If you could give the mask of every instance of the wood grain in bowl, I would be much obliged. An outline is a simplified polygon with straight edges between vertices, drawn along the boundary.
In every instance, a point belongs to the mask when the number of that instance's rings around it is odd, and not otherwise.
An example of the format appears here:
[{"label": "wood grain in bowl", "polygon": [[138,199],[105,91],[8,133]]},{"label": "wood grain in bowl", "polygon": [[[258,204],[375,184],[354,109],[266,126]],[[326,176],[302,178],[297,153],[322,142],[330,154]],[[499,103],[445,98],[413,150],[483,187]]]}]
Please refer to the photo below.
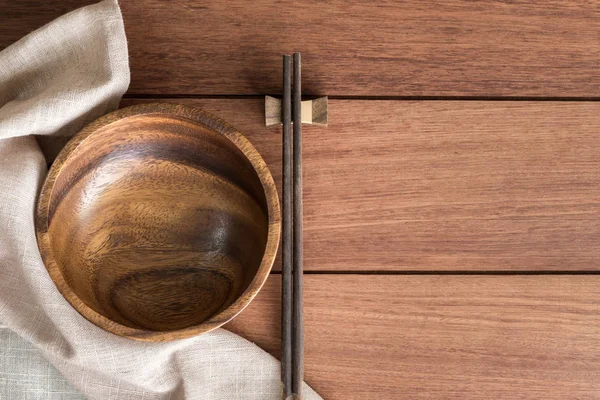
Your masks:
[{"label": "wood grain in bowl", "polygon": [[276,253],[279,231],[279,216],[277,196],[271,176],[260,156],[235,128],[218,119],[191,107],[162,104],[151,104],[120,110],[87,127],[70,142],[52,167],[40,197],[37,223],[41,251],[51,276],[63,294],[85,317],[115,333],[136,336],[167,338],[201,332],[219,325],[231,318],[245,306],[261,286],[270,269]]}]

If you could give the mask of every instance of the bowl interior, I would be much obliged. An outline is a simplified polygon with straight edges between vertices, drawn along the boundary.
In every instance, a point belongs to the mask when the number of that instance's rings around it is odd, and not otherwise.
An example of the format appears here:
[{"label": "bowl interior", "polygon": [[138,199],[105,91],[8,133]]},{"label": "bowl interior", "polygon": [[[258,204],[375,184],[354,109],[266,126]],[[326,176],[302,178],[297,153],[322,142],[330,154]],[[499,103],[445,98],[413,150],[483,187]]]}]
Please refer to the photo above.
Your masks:
[{"label": "bowl interior", "polygon": [[86,306],[110,320],[132,328],[156,331],[171,331],[196,326],[224,310],[238,299],[250,285],[263,259],[269,228],[268,206],[261,180],[249,159],[229,138],[184,118],[159,114],[130,116],[107,124],[83,140],[62,164],[54,182],[47,210],[48,244],[56,265],[69,288]]}]

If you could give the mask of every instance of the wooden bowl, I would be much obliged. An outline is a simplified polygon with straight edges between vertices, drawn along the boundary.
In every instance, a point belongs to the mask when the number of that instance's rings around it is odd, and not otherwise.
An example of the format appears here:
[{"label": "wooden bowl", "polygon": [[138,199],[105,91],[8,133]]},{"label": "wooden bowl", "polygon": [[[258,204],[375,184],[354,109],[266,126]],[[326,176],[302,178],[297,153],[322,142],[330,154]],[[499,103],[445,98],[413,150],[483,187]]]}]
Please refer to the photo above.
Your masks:
[{"label": "wooden bowl", "polygon": [[280,229],[280,216],[277,192],[270,172],[255,148],[230,124],[203,111],[187,106],[167,104],[147,104],[122,109],[102,117],[86,127],[67,144],[52,166],[41,191],[36,212],[36,231],[41,254],[50,276],[62,294],[79,313],[98,326],[116,334],[140,340],[161,341],[184,338],[203,333],[225,324],[245,308],[263,285],[271,269],[278,248]]}]

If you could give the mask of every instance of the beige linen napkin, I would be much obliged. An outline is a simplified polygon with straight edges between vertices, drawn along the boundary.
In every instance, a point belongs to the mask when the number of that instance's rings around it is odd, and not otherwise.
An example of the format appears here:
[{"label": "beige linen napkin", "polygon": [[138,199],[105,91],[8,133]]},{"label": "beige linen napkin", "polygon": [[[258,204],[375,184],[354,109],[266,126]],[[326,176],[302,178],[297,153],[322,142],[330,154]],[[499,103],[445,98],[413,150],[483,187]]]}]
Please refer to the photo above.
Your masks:
[{"label": "beige linen napkin", "polygon": [[[219,330],[193,338],[169,343],[145,343],[119,337],[104,331],[81,317],[60,294],[47,274],[37,248],[33,218],[37,193],[46,173],[46,162],[34,135],[69,136],[93,119],[116,108],[129,83],[127,44],[121,14],[116,1],[110,0],[77,10],[54,21],[0,52],[0,325],[0,399],[80,399],[78,391],[87,398],[103,400],[154,399],[184,399],[229,400],[233,399],[280,400],[279,362],[255,345],[225,330]],[[306,400],[321,399],[310,388],[305,387]],[[44,357],[57,369],[51,368]]]}]

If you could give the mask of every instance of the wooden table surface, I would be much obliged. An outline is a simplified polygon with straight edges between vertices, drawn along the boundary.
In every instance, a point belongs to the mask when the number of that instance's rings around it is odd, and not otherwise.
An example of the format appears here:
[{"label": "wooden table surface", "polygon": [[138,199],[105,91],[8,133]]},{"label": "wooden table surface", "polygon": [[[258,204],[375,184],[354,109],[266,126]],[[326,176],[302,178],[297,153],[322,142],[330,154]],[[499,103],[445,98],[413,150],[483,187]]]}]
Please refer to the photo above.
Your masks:
[{"label": "wooden table surface", "polygon": [[[302,51],[304,95],[329,95],[329,128],[304,128],[306,304],[306,380],[326,399],[600,399],[600,31],[600,2],[579,0],[531,2],[444,0],[295,2],[257,1],[140,0],[121,1],[129,43],[132,82],[122,106],[155,100],[196,105],[225,118],[241,130],[263,155],[279,185],[281,176],[280,130],[264,127],[263,96],[281,93],[281,53]],[[227,327],[279,357],[280,277],[277,264],[266,286],[252,304]],[[68,10],[91,3],[87,0],[17,1],[1,0],[0,49]]]}]

